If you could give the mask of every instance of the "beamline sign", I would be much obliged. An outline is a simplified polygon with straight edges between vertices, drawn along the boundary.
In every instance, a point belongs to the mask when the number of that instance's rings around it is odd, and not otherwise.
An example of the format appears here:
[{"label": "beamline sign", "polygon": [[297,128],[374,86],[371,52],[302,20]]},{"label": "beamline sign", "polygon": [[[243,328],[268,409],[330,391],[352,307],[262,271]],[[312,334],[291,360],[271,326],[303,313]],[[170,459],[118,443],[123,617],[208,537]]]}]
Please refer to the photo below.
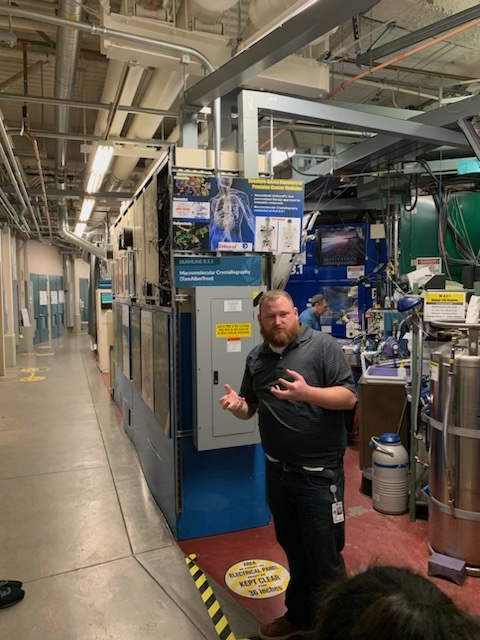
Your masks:
[{"label": "beamline sign", "polygon": [[261,285],[261,256],[228,256],[206,258],[198,257],[174,258],[174,275],[176,287],[224,286]]}]

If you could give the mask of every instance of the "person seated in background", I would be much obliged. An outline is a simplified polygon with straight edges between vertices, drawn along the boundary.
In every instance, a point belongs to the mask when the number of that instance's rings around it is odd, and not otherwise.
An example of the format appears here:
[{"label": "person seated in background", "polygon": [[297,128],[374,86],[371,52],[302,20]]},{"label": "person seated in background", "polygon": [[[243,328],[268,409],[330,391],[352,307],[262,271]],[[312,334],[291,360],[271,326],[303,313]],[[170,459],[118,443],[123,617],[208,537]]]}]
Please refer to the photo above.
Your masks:
[{"label": "person seated in background", "polygon": [[389,566],[374,566],[336,584],[321,605],[318,614],[316,629],[313,635],[313,640],[480,640],[480,622],[471,615],[457,607],[452,600],[427,578],[408,569]]},{"label": "person seated in background", "polygon": [[301,324],[305,324],[316,330],[321,330],[320,317],[327,311],[329,304],[328,300],[323,294],[316,294],[311,299],[311,306],[306,308],[299,316],[299,321]]}]

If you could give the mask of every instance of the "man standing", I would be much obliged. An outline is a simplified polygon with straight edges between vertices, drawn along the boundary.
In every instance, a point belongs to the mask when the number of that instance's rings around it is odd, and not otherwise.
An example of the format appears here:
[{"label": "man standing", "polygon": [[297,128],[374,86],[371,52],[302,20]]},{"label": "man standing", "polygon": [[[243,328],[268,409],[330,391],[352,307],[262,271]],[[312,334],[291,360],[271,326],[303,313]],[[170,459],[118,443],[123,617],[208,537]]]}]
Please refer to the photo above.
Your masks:
[{"label": "man standing", "polygon": [[277,539],[287,555],[291,578],[286,594],[287,614],[259,628],[259,638],[283,640],[308,633],[313,627],[319,595],[333,581],[347,574],[341,552],[344,546],[344,515],[343,506],[344,480],[342,460],[346,444],[346,435],[343,412],[355,405],[356,399],[351,372],[340,348],[331,336],[299,324],[298,313],[289,294],[283,291],[268,291],[260,299],[258,317],[264,342],[249,353],[239,395],[228,385],[219,403],[239,419],[249,419],[258,411],[262,444],[267,457],[267,499],[273,518]]},{"label": "man standing", "polygon": [[316,330],[321,330],[320,317],[325,313],[329,305],[328,300],[323,294],[315,294],[311,300],[311,306],[307,308],[300,314],[299,319],[300,322],[307,325]]}]

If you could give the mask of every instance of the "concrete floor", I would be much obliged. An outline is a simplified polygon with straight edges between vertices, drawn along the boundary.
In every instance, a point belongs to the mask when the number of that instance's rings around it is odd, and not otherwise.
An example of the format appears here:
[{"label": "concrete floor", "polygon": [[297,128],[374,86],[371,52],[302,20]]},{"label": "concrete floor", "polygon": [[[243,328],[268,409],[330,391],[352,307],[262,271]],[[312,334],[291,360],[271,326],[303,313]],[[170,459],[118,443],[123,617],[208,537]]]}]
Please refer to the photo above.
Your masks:
[{"label": "concrete floor", "polygon": [[[49,345],[38,345],[34,354],[19,355],[16,368],[7,369],[7,375],[0,379],[0,579],[18,579],[24,582],[25,598],[21,603],[0,611],[0,637],[15,640],[153,640],[172,637],[177,640],[216,639],[217,635],[185,564],[183,553],[176,544],[146,485],[135,450],[127,436],[90,351],[88,336],[76,334],[55,340]],[[237,639],[254,635],[259,623],[213,582],[214,589]]]}]

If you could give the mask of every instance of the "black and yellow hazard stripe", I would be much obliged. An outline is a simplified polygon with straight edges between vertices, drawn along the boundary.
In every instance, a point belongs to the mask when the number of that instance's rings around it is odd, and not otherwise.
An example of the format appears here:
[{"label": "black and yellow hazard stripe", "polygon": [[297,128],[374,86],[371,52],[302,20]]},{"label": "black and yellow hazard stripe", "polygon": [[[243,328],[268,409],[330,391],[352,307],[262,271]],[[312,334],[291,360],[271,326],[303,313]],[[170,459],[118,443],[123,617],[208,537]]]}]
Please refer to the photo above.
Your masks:
[{"label": "black and yellow hazard stripe", "polygon": [[186,564],[203,601],[207,609],[209,615],[214,625],[217,634],[221,640],[237,640],[230,627],[227,619],[223,613],[220,604],[216,598],[212,589],[208,582],[207,578],[203,572],[194,561],[196,558],[196,554],[191,554],[185,557]]}]

